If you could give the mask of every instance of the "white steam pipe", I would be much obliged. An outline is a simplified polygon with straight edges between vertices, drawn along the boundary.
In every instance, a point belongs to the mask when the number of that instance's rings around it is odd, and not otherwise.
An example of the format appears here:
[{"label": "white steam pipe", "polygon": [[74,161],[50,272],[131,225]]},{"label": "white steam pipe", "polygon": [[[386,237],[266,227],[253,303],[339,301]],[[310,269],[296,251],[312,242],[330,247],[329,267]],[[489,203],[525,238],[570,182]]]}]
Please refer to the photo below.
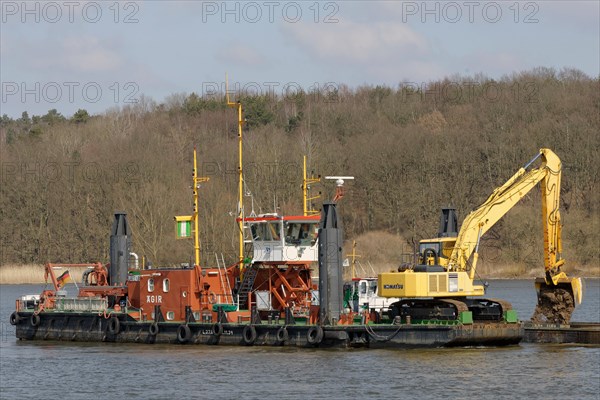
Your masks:
[{"label": "white steam pipe", "polygon": [[135,269],[139,269],[139,258],[137,254],[133,252],[130,252],[129,255],[134,257],[135,261]]}]

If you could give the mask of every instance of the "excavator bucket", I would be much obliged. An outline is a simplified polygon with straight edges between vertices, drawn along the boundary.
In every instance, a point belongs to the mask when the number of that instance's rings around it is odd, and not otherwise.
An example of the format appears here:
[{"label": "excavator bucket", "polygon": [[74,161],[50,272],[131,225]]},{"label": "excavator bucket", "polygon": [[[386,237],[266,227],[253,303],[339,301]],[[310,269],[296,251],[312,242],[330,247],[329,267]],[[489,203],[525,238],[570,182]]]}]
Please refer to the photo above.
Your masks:
[{"label": "excavator bucket", "polygon": [[569,324],[573,312],[576,306],[581,304],[583,295],[582,284],[581,278],[567,278],[565,274],[559,279],[554,280],[548,283],[545,278],[537,278],[535,283],[537,294],[538,302],[531,322],[540,323]]},{"label": "excavator bucket", "polygon": [[575,300],[575,305],[577,306],[581,304],[583,299],[583,284],[581,278],[572,278],[571,281],[571,285]]}]

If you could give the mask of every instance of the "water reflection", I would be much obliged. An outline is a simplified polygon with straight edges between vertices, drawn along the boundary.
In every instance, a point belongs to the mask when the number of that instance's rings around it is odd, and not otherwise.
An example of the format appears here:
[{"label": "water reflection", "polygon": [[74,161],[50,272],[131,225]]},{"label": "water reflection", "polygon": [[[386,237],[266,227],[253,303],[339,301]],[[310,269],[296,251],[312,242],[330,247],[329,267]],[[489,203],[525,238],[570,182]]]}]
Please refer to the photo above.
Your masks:
[{"label": "water reflection", "polygon": [[[14,328],[6,322],[14,307],[14,299],[22,294],[40,292],[40,285],[0,286],[0,399],[46,398],[78,399],[91,397],[145,399],[186,398],[306,399],[375,398],[461,399],[465,398],[494,399],[502,398],[597,399],[600,392],[600,347],[524,344],[512,347],[390,350],[323,350],[253,347],[227,347],[90,343],[23,342],[15,341]],[[510,300],[522,319],[528,318],[536,307],[532,281],[491,281],[488,296]],[[600,280],[587,281],[585,302],[575,313],[573,319],[577,321],[600,321]]]}]

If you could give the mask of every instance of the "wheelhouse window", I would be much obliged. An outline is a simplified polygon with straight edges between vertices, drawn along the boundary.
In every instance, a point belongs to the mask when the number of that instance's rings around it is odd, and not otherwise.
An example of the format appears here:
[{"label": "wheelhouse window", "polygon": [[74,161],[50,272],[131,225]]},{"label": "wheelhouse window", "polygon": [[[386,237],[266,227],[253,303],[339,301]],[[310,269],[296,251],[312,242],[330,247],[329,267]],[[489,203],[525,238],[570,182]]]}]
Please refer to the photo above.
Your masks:
[{"label": "wheelhouse window", "polygon": [[369,294],[372,295],[376,295],[377,291],[377,281],[370,281],[369,284]]},{"label": "wheelhouse window", "polygon": [[261,235],[260,226],[259,224],[251,224],[250,226],[252,237],[252,239],[256,241],[259,240],[260,240]]},{"label": "wheelhouse window", "polygon": [[263,223],[257,223],[251,225],[251,229],[253,240],[258,241],[279,241],[280,239],[281,224],[278,222],[267,222]]},{"label": "wheelhouse window", "polygon": [[168,293],[170,289],[170,280],[167,278],[163,280],[163,285],[162,283],[163,288],[163,292]]},{"label": "wheelhouse window", "polygon": [[273,223],[273,222],[267,224],[269,233],[271,238],[271,240],[278,241],[280,240],[281,224],[277,222]]},{"label": "wheelhouse window", "polygon": [[312,246],[316,243],[317,231],[317,224],[295,222],[293,223],[288,223],[286,227],[285,240],[287,245],[291,245]]},{"label": "wheelhouse window", "polygon": [[360,294],[362,295],[366,295],[367,293],[367,282],[365,281],[361,281],[359,286]]}]

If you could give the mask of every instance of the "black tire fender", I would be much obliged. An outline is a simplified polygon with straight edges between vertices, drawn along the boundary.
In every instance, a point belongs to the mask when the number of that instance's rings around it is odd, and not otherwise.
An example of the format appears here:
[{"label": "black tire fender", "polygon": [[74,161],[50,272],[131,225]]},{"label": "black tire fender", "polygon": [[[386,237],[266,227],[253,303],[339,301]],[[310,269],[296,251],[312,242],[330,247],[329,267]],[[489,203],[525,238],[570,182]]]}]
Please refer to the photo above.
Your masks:
[{"label": "black tire fender", "polygon": [[160,331],[159,326],[157,322],[153,322],[149,327],[149,334],[152,336],[156,336],[159,332]]},{"label": "black tire fender", "polygon": [[321,326],[316,325],[310,327],[307,332],[307,342],[312,345],[314,345],[318,344],[322,341],[323,337],[323,330]]},{"label": "black tire fender", "polygon": [[177,334],[177,338],[179,342],[179,343],[184,344],[188,342],[191,338],[191,330],[188,325],[183,324],[178,327]]},{"label": "black tire fender", "polygon": [[212,331],[213,335],[218,336],[222,335],[223,333],[223,327],[222,323],[218,322],[212,325]]},{"label": "black tire fender", "polygon": [[280,327],[276,333],[276,337],[277,341],[282,343],[288,341],[289,337],[288,331],[286,327]]},{"label": "black tire fender", "polygon": [[109,319],[108,324],[108,332],[112,335],[116,335],[120,333],[120,320],[115,316],[114,316]]},{"label": "black tire fender", "polygon": [[32,314],[30,318],[30,324],[34,327],[36,327],[40,325],[41,319],[39,315],[37,314]]},{"label": "black tire fender", "polygon": [[249,345],[253,345],[256,340],[257,336],[256,328],[252,325],[246,325],[243,330],[242,335],[244,343],[244,344]]},{"label": "black tire fender", "polygon": [[10,316],[10,324],[14,326],[15,325],[16,325],[19,323],[21,318],[20,317],[18,313],[19,312],[14,311]]}]

